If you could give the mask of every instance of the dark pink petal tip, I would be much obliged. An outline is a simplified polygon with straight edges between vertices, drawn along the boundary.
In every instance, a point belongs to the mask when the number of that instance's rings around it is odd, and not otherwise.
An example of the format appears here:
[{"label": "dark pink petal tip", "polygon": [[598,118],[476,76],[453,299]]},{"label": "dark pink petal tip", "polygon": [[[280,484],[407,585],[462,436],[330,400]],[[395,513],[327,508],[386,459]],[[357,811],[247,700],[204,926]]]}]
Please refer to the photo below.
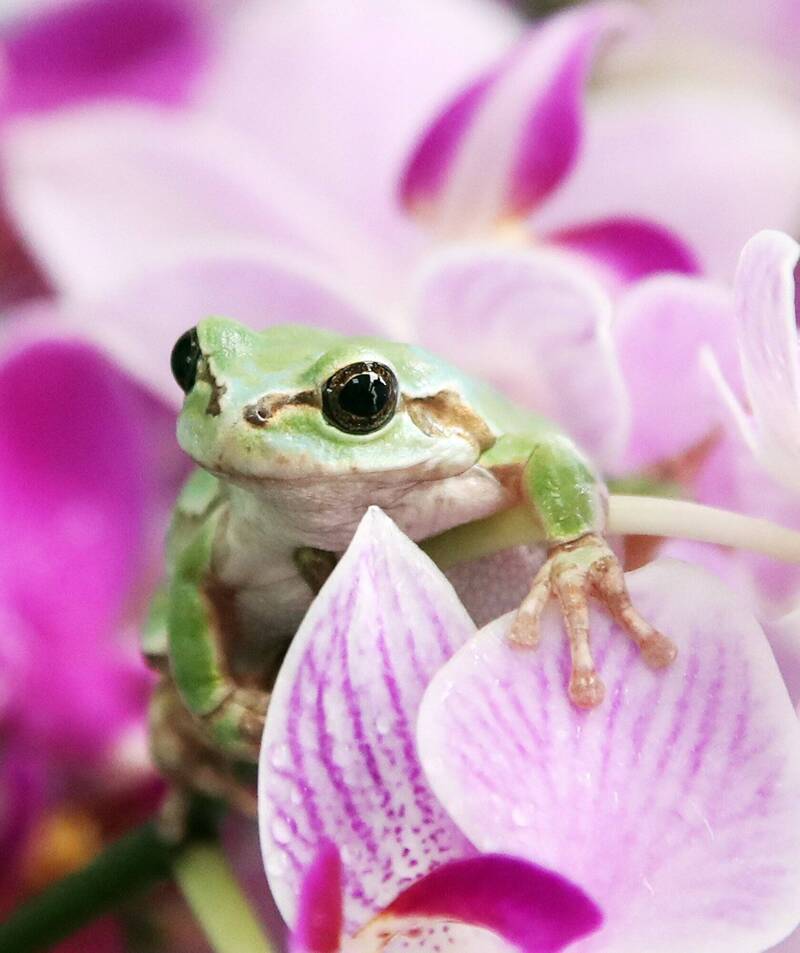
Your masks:
[{"label": "dark pink petal tip", "polygon": [[302,882],[300,893],[297,923],[291,939],[291,953],[336,953],[339,949],[343,923],[342,892],[342,867],[338,848],[329,840],[325,839],[319,845],[317,853]]},{"label": "dark pink petal tip", "polygon": [[181,0],[85,0],[60,6],[10,25],[0,40],[4,61],[4,96],[1,108],[5,115],[26,114],[105,96],[135,98],[167,103],[181,102],[208,53],[208,34],[200,5]]},{"label": "dark pink petal tip", "polygon": [[436,869],[402,892],[385,910],[383,916],[433,918],[458,921],[490,930],[527,953],[545,953],[560,950],[580,937],[596,930],[602,924],[602,914],[592,900],[578,887],[559,875],[521,859],[502,855],[485,855],[450,862]]},{"label": "dark pink petal tip", "polygon": [[559,185],[574,163],[582,135],[582,108],[584,84],[599,40],[628,21],[628,9],[620,4],[599,4],[555,16],[534,29],[497,64],[463,89],[431,123],[409,160],[400,181],[399,194],[404,206],[448,231],[474,231],[508,216],[523,216]]},{"label": "dark pink petal tip", "polygon": [[693,250],[681,239],[669,229],[656,223],[634,218],[613,218],[565,229],[549,235],[550,240],[587,257],[602,268],[610,272],[617,281],[629,284],[658,273],[668,272],[696,275],[702,270],[699,261]]}]

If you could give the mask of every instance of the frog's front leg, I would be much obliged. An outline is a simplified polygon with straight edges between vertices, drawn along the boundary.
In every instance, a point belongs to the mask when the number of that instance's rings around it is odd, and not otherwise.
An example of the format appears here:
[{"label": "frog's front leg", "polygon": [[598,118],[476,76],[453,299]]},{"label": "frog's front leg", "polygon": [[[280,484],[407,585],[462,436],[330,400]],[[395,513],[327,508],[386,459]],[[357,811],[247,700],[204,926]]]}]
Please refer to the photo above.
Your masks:
[{"label": "frog's front leg", "polygon": [[170,668],[177,689],[186,707],[203,727],[217,746],[231,756],[245,760],[257,761],[269,696],[264,690],[239,685],[230,674],[226,661],[225,632],[233,623],[232,607],[221,592],[215,592],[210,577],[211,556],[219,514],[216,513],[203,524],[178,553],[169,590],[168,625]]},{"label": "frog's front leg", "polygon": [[540,615],[552,593],[558,598],[569,637],[572,667],[569,688],[570,700],[582,707],[595,707],[604,698],[604,686],[595,668],[590,648],[588,598],[592,594],[605,605],[615,620],[639,647],[645,660],[653,667],[664,667],[675,659],[676,649],[672,642],[647,623],[634,609],[626,588],[622,567],[602,536],[606,513],[606,494],[604,485],[568,438],[554,433],[537,442],[522,470],[522,489],[542,525],[549,548],[548,557],[535,578],[529,594],[521,605],[511,629],[510,638],[519,644],[534,645],[538,644]]}]

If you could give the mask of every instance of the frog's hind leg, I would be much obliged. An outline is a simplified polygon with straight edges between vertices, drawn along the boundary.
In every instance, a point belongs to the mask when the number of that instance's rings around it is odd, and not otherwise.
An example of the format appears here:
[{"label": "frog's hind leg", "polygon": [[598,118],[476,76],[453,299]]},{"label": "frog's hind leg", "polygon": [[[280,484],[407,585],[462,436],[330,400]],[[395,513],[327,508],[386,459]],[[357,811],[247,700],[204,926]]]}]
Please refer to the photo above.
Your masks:
[{"label": "frog's hind leg", "polygon": [[165,804],[162,817],[163,825],[167,831],[177,837],[181,836],[187,806],[193,792],[224,801],[246,816],[256,817],[256,789],[240,776],[239,769],[242,767],[209,742],[208,736],[186,708],[172,680],[164,675],[156,688],[150,706],[150,738],[151,752],[155,763],[173,789]]}]

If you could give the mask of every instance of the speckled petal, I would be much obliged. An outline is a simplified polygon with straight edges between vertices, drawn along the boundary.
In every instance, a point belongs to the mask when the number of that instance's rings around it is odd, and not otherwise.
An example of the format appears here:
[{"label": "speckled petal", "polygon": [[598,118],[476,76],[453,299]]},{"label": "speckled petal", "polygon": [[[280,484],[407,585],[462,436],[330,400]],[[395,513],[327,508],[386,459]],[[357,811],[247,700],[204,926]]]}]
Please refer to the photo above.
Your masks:
[{"label": "speckled petal", "polygon": [[560,423],[602,466],[614,463],[627,440],[629,408],[610,333],[611,307],[607,295],[582,266],[552,250],[507,249],[477,244],[460,246],[433,258],[416,280],[415,337],[427,347],[492,384],[524,406]]},{"label": "speckled petal", "polygon": [[584,84],[598,41],[625,22],[626,7],[614,4],[595,4],[550,18],[534,29],[500,62],[481,75],[459,93],[435,119],[411,157],[399,185],[404,204],[445,233],[475,233],[508,216],[522,216],[554,189],[574,163],[581,138]]},{"label": "speckled petal", "polygon": [[587,712],[574,708],[567,699],[568,652],[555,607],[548,609],[538,650],[514,648],[506,639],[511,617],[504,617],[483,630],[438,673],[422,702],[418,734],[421,755],[430,783],[455,820],[481,850],[509,852],[554,869],[586,889],[604,910],[605,924],[599,934],[574,946],[575,951],[673,953],[677,950],[701,950],[705,953],[759,953],[788,934],[800,921],[800,726],[764,635],[737,594],[698,568],[662,561],[629,575],[631,594],[642,614],[678,643],[678,659],[668,670],[649,670],[627,639],[599,612],[592,612],[592,641],[608,693],[602,707]]},{"label": "speckled petal", "polygon": [[704,348],[711,348],[738,390],[740,386],[734,335],[733,300],[727,288],[699,279],[671,275],[657,277],[638,283],[620,299],[615,315],[614,334],[624,379],[630,393],[633,419],[631,436],[624,461],[626,471],[641,469],[681,454],[699,444],[726,416],[700,359]]},{"label": "speckled petal", "polygon": [[300,882],[321,839],[329,839],[339,847],[344,868],[345,922],[349,933],[359,927],[415,878],[446,860],[471,854],[472,848],[440,807],[427,786],[416,753],[414,726],[421,695],[436,670],[475,630],[449,584],[428,559],[379,510],[372,508],[365,516],[347,552],[316,599],[294,639],[279,675],[267,720],[260,766],[260,831],[267,876],[279,907],[290,925],[295,920]]}]

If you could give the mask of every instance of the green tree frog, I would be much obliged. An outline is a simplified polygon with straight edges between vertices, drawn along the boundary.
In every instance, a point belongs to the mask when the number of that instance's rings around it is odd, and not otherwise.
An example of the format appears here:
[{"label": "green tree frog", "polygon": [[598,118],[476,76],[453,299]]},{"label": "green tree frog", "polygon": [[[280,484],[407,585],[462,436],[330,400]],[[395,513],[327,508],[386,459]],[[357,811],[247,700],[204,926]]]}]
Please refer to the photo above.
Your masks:
[{"label": "green tree frog", "polygon": [[[604,484],[586,457],[558,427],[517,407],[485,385],[417,347],[369,337],[347,337],[303,326],[275,326],[258,333],[230,320],[209,317],[178,339],[172,354],[172,371],[186,395],[178,426],[178,442],[199,466],[180,495],[168,539],[168,583],[156,602],[143,649],[163,675],[153,706],[153,747],[165,773],[236,801],[241,793],[229,765],[256,760],[270,689],[287,646],[317,590],[350,540],[368,505],[378,505],[417,542],[524,502],[536,514],[548,554],[517,614],[510,638],[529,647],[537,644],[539,617],[552,593],[559,601],[569,640],[573,668],[567,689],[574,704],[589,708],[603,701],[603,685],[591,658],[587,598],[597,596],[654,667],[666,666],[676,655],[673,644],[638,615],[628,598],[621,567],[603,537],[607,496]],[[191,763],[192,779],[181,778]]]}]

